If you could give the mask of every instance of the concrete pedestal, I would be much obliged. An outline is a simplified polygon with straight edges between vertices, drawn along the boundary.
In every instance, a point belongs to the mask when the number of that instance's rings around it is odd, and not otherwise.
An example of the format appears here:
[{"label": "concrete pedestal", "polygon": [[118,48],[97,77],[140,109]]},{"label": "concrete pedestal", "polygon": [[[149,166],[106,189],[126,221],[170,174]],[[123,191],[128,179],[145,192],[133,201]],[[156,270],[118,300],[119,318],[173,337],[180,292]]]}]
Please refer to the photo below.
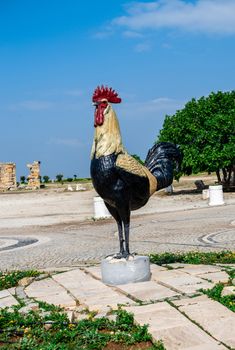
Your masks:
[{"label": "concrete pedestal", "polygon": [[223,190],[222,185],[216,185],[212,186],[209,186],[209,205],[211,206],[222,205],[226,203],[224,203],[223,194]]},{"label": "concrete pedestal", "polygon": [[98,196],[97,196],[93,198],[94,202],[94,218],[97,219],[110,217],[111,215],[106,207],[102,198]]},{"label": "concrete pedestal", "polygon": [[118,285],[138,282],[149,281],[151,277],[149,257],[145,256],[136,256],[128,258],[130,260],[122,259],[117,259],[108,257],[108,258],[102,260],[101,265],[102,282],[111,285]]}]

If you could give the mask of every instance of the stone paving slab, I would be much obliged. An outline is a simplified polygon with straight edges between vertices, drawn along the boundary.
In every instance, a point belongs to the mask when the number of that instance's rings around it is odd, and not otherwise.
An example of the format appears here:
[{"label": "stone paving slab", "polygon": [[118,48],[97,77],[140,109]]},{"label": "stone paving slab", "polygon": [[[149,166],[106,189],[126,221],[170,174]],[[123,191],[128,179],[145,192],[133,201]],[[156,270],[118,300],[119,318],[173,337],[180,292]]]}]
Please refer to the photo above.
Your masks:
[{"label": "stone paving slab", "polygon": [[98,310],[100,311],[109,307],[113,308],[117,308],[119,304],[135,304],[132,300],[128,298],[124,295],[103,284],[103,283],[93,278],[89,275],[79,269],[71,271],[60,274],[54,275],[53,279],[62,285],[78,300],[80,304],[84,304],[91,310]]},{"label": "stone paving slab", "polygon": [[201,264],[202,265],[196,264],[198,265],[194,264],[176,263],[171,263],[173,264],[167,264],[167,266],[169,266],[175,269],[179,269],[181,268],[183,272],[188,273],[195,276],[208,273],[219,272],[222,270],[222,267],[218,266],[211,265],[207,265]]},{"label": "stone paving slab", "polygon": [[150,302],[164,300],[164,299],[179,296],[180,294],[172,290],[153,281],[149,281],[147,282],[133,283],[122,285],[117,286],[117,288],[127,295],[135,299],[139,300],[143,302]]},{"label": "stone paving slab", "polygon": [[199,289],[203,288],[204,289],[209,289],[213,287],[213,284],[209,282],[195,276],[192,276],[180,270],[170,270],[166,271],[162,271],[155,273],[152,274],[152,279],[155,280],[155,281],[175,290],[180,293],[188,294],[192,294],[196,293]]},{"label": "stone paving slab", "polygon": [[[235,314],[216,301],[210,300],[205,294],[198,297],[188,297],[199,288],[212,288],[214,284],[204,280],[198,276],[212,276],[216,282],[218,278],[226,277],[221,269],[213,266],[193,266],[189,265],[170,270],[157,265],[151,265],[152,281],[115,286],[107,286],[101,282],[101,275],[100,266],[94,266],[87,268],[78,268],[69,270],[38,281],[34,281],[24,289],[28,297],[33,298],[64,307],[68,311],[75,310],[79,307],[97,311],[104,316],[111,308],[116,309],[119,304],[124,305],[126,310],[134,313],[135,321],[140,324],[149,324],[149,331],[155,340],[162,340],[167,350],[223,350],[227,348],[219,342],[221,342],[230,348],[235,348]],[[0,307],[11,306],[18,303],[14,296],[15,288],[0,292]],[[148,305],[137,306],[136,300],[138,300]],[[235,287],[224,287],[230,289]],[[170,298],[170,302],[165,301]]]},{"label": "stone paving slab", "polygon": [[215,265],[217,266],[229,268],[235,268],[235,264],[230,264],[216,263]]},{"label": "stone paving slab", "polygon": [[235,286],[228,286],[224,287],[224,288],[222,292],[222,296],[233,295],[235,295]]},{"label": "stone paving slab", "polygon": [[18,303],[18,302],[12,295],[8,290],[3,290],[1,291],[0,292],[0,308],[9,307],[14,306],[12,305],[17,305]]},{"label": "stone paving slab", "polygon": [[219,283],[219,282],[223,283],[227,283],[229,279],[229,275],[224,271],[219,271],[221,272],[214,272],[210,273],[198,274],[197,277],[211,281],[214,283]]},{"label": "stone paving slab", "polygon": [[150,264],[151,272],[151,273],[155,274],[159,272],[160,271],[165,271],[169,270],[165,267],[160,265],[154,264]]},{"label": "stone paving slab", "polygon": [[133,306],[125,308],[128,311],[133,313],[136,321],[139,325],[149,324],[149,331],[155,340],[162,340],[167,350],[219,350],[225,350],[226,348],[210,336],[180,313],[177,309],[165,302],[159,302],[159,303],[142,306]]},{"label": "stone paving slab", "polygon": [[15,294],[15,292],[16,288],[14,287],[7,289],[10,294],[14,296]]},{"label": "stone paving slab", "polygon": [[188,298],[180,300],[174,301],[173,300],[173,304],[177,306],[180,311],[185,313],[190,319],[200,325],[204,329],[208,332],[216,339],[223,342],[226,345],[235,348],[235,314],[231,311],[221,304],[213,300],[209,299],[206,295],[202,295],[194,298]]},{"label": "stone paving slab", "polygon": [[92,275],[93,276],[97,279],[101,280],[102,278],[101,271],[101,267],[99,266],[91,266],[93,267],[85,268],[85,271]]},{"label": "stone paving slab", "polygon": [[8,290],[4,290],[0,291],[0,299],[4,298],[11,295]]},{"label": "stone paving slab", "polygon": [[47,278],[39,281],[35,281],[25,288],[25,292],[28,297],[31,298],[49,303],[51,303],[58,306],[65,307],[71,307],[76,306],[76,302],[68,293],[64,288],[57,283],[51,278]]}]

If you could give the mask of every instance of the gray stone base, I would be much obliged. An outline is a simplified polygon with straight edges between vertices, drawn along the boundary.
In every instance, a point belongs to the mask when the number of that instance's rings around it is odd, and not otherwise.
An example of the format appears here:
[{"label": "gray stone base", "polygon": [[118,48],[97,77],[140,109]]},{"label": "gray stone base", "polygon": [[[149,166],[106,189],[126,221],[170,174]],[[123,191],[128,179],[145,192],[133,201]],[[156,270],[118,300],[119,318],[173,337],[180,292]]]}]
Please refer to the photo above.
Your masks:
[{"label": "gray stone base", "polygon": [[118,259],[109,257],[102,260],[101,265],[102,282],[111,285],[118,285],[138,282],[149,281],[151,277],[149,257],[145,256],[135,256],[128,259],[130,260],[122,259]]}]

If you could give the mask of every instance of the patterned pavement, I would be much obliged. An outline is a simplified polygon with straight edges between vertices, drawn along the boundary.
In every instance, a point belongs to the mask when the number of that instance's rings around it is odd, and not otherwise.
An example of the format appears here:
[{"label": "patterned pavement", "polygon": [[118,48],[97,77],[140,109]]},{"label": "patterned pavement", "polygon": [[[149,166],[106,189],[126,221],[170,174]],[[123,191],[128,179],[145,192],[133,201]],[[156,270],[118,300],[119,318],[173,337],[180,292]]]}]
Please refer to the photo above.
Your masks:
[{"label": "patterned pavement", "polygon": [[[89,220],[45,226],[36,225],[14,228],[0,228],[0,270],[39,268],[70,267],[99,262],[103,257],[118,251],[118,237],[115,222],[111,219],[97,221]],[[173,252],[195,250],[207,251],[235,249],[235,204],[233,200],[228,205],[213,207],[205,206],[201,208],[179,210],[175,211],[136,215],[132,217],[130,243],[132,252],[136,252],[140,254],[169,251]]]}]

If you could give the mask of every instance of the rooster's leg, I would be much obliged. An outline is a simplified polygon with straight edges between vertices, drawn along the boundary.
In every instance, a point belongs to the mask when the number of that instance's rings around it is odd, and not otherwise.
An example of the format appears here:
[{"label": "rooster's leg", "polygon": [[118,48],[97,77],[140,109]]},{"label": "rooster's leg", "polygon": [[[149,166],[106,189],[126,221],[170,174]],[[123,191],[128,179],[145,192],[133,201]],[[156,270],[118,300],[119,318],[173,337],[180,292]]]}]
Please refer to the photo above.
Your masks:
[{"label": "rooster's leg", "polygon": [[127,258],[130,256],[129,245],[129,238],[130,220],[130,212],[129,207],[125,207],[123,206],[121,211],[120,212],[120,216],[121,216],[124,227],[125,243],[125,248],[123,252],[122,257]]},{"label": "rooster's leg", "polygon": [[123,234],[122,221],[120,216],[119,215],[117,210],[116,209],[105,202],[105,204],[110,213],[113,217],[117,223],[118,228],[119,240],[120,248],[120,252],[114,255],[115,258],[122,258],[124,253],[124,241]]},{"label": "rooster's leg", "polygon": [[125,224],[124,225],[125,241],[125,251],[123,252],[123,256],[124,258],[128,258],[129,254],[130,256],[129,245],[129,223]]},{"label": "rooster's leg", "polygon": [[118,228],[119,239],[120,247],[120,251],[118,255],[118,256],[122,257],[124,253],[124,241],[123,234],[122,223],[120,219],[120,222],[117,222]]}]

